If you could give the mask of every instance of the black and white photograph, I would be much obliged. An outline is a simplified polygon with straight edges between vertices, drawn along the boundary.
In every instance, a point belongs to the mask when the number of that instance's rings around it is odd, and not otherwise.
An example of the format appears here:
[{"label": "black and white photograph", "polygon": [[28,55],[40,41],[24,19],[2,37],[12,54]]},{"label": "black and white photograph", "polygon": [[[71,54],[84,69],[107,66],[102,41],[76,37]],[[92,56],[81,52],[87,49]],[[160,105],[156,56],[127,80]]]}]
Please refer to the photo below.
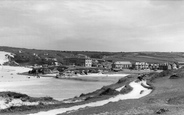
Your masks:
[{"label": "black and white photograph", "polygon": [[0,115],[184,115],[184,0],[0,0]]}]

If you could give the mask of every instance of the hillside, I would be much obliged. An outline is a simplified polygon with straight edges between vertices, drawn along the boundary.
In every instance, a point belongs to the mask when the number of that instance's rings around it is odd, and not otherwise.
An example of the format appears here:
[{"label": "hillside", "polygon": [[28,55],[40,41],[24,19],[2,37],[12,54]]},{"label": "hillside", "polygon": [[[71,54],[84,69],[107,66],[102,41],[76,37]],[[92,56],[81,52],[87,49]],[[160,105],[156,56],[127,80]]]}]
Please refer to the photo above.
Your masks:
[{"label": "hillside", "polygon": [[112,55],[116,53],[106,52],[96,52],[90,51],[92,52],[86,51],[65,51],[47,50],[30,49],[22,48],[8,47],[4,46],[0,46],[0,51],[10,52],[14,54],[15,55],[13,60],[22,65],[26,65],[41,64],[50,64],[53,62],[50,60],[46,60],[46,58],[49,59],[47,58],[53,59],[51,58],[56,58],[59,63],[63,63],[63,59],[65,58],[72,57],[76,57],[80,55],[85,55],[92,58],[103,58],[103,56],[110,55]]},{"label": "hillside", "polygon": [[[151,94],[139,99],[129,100],[123,100],[118,102],[110,103],[100,107],[87,108],[76,111],[73,111],[69,113],[59,114],[60,115],[161,115],[183,115],[184,113],[184,88],[183,90],[184,84],[183,85],[184,80],[184,76],[183,74],[184,68],[182,68],[178,70],[168,71],[164,71],[160,73],[150,73],[144,77],[146,78],[144,79],[153,80],[149,83],[154,89]],[[172,78],[173,74],[177,76],[177,77]]]},{"label": "hillside", "polygon": [[170,62],[175,62],[184,61],[184,53],[180,52],[171,52],[173,53],[169,52],[128,52],[126,53],[119,53],[112,56],[107,56],[103,58],[106,60],[124,60],[134,62],[140,61],[141,62],[159,63]]},{"label": "hillside", "polygon": [[41,64],[50,64],[54,62],[50,60],[45,60],[49,58],[50,59],[55,58],[60,63],[64,63],[63,59],[65,58],[72,57],[76,57],[80,55],[84,55],[89,57],[92,58],[99,59],[103,59],[109,61],[121,60],[135,62],[139,62],[158,63],[173,62],[177,62],[184,61],[184,53],[182,52],[105,52],[87,51],[65,51],[47,50],[40,50],[34,49],[18,48],[10,47],[0,46],[0,51],[4,51],[13,53],[15,55],[13,60],[20,64],[26,65]]}]

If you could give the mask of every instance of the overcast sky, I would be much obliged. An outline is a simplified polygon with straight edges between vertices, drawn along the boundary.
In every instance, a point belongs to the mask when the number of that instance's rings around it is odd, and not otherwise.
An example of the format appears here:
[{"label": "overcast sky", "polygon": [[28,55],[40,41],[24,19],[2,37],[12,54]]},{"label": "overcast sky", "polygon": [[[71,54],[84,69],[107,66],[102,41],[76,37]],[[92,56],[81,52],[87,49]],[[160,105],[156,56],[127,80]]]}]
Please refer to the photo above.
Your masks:
[{"label": "overcast sky", "polygon": [[182,0],[131,0],[66,0],[14,0],[0,0],[0,45],[5,46],[20,47],[42,49],[70,50],[95,51],[122,51],[126,52],[131,51],[184,51],[184,1]]}]

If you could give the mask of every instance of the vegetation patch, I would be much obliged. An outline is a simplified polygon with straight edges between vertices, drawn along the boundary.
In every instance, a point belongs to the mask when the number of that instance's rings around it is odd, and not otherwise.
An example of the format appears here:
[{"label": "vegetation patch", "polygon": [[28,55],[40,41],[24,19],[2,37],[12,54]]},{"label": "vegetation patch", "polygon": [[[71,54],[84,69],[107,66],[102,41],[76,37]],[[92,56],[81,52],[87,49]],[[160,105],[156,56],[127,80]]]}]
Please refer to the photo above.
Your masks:
[{"label": "vegetation patch", "polygon": [[179,105],[180,104],[184,104],[184,96],[178,96],[176,97],[175,97],[168,99],[167,103],[170,104]]},{"label": "vegetation patch", "polygon": [[142,83],[141,82],[141,86],[143,86],[145,88],[153,90],[154,88],[154,86],[150,84],[146,83],[150,86],[147,86]]},{"label": "vegetation patch", "polygon": [[164,114],[170,110],[163,108],[162,108],[158,110],[157,109],[156,114]]},{"label": "vegetation patch", "polygon": [[180,73],[177,73],[170,76],[169,78],[172,79],[184,78],[184,72]]},{"label": "vegetation patch", "polygon": [[119,92],[122,94],[126,94],[132,91],[134,89],[129,85],[125,85],[125,87]]},{"label": "vegetation patch", "polygon": [[37,98],[31,97],[25,94],[18,93],[12,92],[0,92],[1,103],[0,104],[0,113],[10,112],[19,111],[25,111],[35,109],[39,109],[43,108],[42,109],[48,106],[58,104],[59,101],[57,101],[50,97],[43,97]]},{"label": "vegetation patch", "polygon": [[14,99],[19,98],[30,98],[28,95],[24,94],[23,94],[12,92],[8,91],[10,92],[0,92],[0,97],[11,98],[16,98]]}]

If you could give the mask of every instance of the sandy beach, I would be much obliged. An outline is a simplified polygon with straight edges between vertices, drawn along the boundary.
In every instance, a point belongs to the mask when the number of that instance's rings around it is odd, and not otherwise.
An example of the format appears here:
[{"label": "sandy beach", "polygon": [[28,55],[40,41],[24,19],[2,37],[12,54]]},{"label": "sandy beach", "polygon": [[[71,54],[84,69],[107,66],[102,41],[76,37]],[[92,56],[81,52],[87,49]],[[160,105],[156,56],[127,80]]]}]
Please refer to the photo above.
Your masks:
[{"label": "sandy beach", "polygon": [[0,91],[11,91],[12,88],[15,88],[16,90],[16,87],[22,87],[30,85],[35,85],[40,83],[43,79],[47,79],[48,78],[44,78],[41,80],[42,79],[37,79],[37,78],[33,76],[24,75],[18,74],[21,73],[28,72],[28,71],[33,69],[31,68],[19,66],[5,66],[2,64],[8,61],[9,61],[6,57],[7,54],[11,56],[14,56],[11,53],[7,52],[0,51],[0,65],[1,63],[0,68]]},{"label": "sandy beach", "polygon": [[[5,56],[7,55],[14,56],[11,53],[7,52],[0,51],[0,65],[1,63],[0,70],[0,91],[6,91],[6,87],[19,86],[27,85],[31,82],[27,82],[31,80],[29,79],[28,78],[32,77],[30,76],[19,75],[19,73],[29,72],[28,71],[32,69],[30,68],[18,66],[5,66],[3,65],[4,63],[9,61],[7,57]],[[30,79],[32,80],[34,79]]]},{"label": "sandy beach", "polygon": [[35,84],[37,80],[37,78],[32,76],[19,75],[18,73],[29,72],[27,71],[31,70],[31,68],[21,67],[3,66],[1,66],[0,69],[0,91],[8,91],[8,88],[13,87],[15,87],[22,86]]}]

